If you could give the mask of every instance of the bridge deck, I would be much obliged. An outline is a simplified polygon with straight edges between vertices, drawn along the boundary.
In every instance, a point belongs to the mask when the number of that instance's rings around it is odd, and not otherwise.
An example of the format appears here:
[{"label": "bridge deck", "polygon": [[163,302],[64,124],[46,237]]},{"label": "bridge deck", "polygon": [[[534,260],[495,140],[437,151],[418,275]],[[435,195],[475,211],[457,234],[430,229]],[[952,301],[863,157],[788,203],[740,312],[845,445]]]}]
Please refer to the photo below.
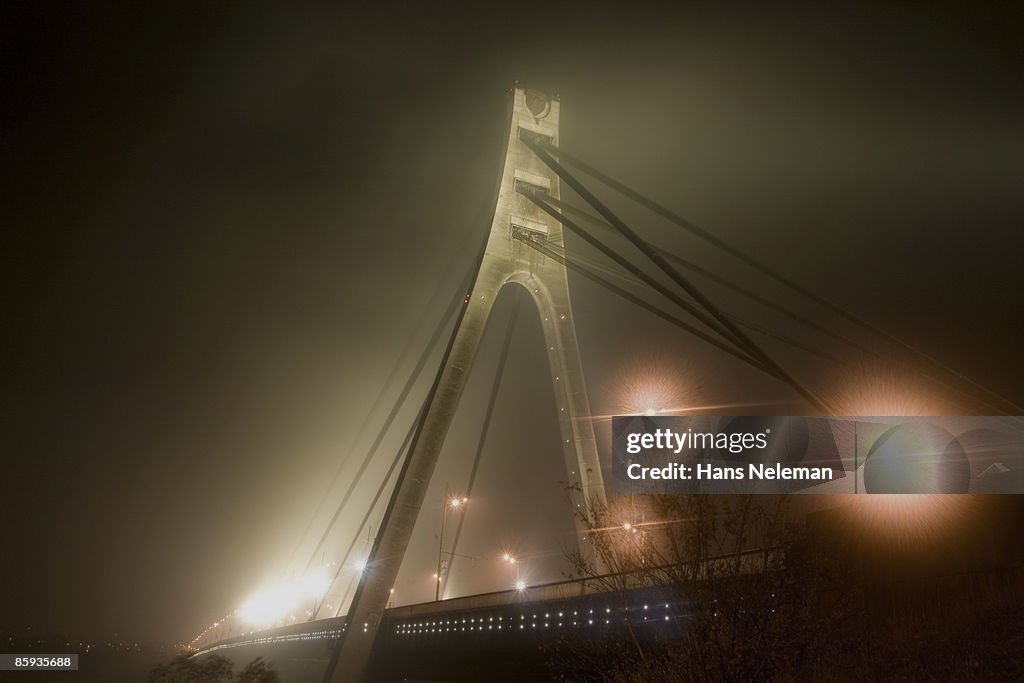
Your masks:
[{"label": "bridge deck", "polygon": [[[679,637],[690,608],[684,602],[666,596],[662,589],[640,588],[608,593],[606,584],[590,580],[562,582],[519,591],[505,591],[387,609],[377,639],[371,665],[373,680],[400,680],[408,678],[435,680],[506,680],[542,679],[547,677],[545,648],[557,643],[579,642],[594,643],[616,640],[628,634],[646,642]],[[259,655],[272,662],[286,681],[319,681],[338,637],[347,626],[345,617],[307,622],[245,635],[216,643],[195,655],[222,654],[241,666]]]}]

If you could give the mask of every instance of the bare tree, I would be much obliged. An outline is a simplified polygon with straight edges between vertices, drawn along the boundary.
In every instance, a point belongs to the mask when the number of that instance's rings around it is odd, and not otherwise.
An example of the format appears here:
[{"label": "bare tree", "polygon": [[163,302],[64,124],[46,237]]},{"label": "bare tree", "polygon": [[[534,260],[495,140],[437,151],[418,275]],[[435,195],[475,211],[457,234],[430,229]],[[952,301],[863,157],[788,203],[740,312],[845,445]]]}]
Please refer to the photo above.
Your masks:
[{"label": "bare tree", "polygon": [[568,680],[634,681],[639,680],[693,681],[762,680],[797,671],[821,644],[823,614],[814,606],[828,576],[784,496],[643,495],[614,497],[606,506],[593,506],[581,516],[592,553],[573,548],[566,550],[578,577],[586,578],[625,603],[628,590],[653,587],[675,604],[689,606],[686,615],[662,627],[676,629],[670,640],[650,641],[639,617],[622,619],[628,638],[619,643],[589,643],[579,637],[567,636],[553,649],[555,673]]},{"label": "bare tree", "polygon": [[[1022,680],[1024,667],[1024,566],[978,566],[970,570],[893,573],[862,562],[865,551],[846,528],[821,515],[809,525],[807,516],[792,510],[789,496],[619,496],[581,516],[590,542],[588,550],[566,549],[576,574],[626,605],[630,591],[655,589],[682,608],[683,617],[660,625],[660,638],[633,612],[621,611],[626,636],[603,640],[568,632],[549,651],[553,673],[564,681],[665,681],[696,682],[782,680]],[[883,567],[900,570],[907,558],[895,547]]]}]

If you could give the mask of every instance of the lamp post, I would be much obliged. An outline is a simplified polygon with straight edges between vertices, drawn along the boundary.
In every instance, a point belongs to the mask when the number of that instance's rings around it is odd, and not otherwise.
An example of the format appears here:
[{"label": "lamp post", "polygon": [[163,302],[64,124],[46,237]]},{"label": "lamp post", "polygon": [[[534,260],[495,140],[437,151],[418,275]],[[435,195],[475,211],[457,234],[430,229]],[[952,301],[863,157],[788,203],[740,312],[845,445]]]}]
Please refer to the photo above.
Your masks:
[{"label": "lamp post", "polygon": [[435,601],[439,601],[443,578],[442,567],[443,547],[444,533],[446,524],[446,520],[449,509],[456,511],[460,509],[468,502],[468,498],[451,496],[446,488],[446,491],[442,503],[442,520],[439,538],[439,545],[435,591]]}]

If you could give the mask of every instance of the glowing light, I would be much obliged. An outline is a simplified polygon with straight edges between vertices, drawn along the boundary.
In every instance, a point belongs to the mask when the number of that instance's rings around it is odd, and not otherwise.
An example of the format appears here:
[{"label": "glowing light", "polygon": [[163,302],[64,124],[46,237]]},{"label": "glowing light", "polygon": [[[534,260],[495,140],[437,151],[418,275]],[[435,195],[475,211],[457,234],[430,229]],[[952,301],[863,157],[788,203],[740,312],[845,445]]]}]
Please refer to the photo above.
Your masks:
[{"label": "glowing light", "polygon": [[633,528],[632,524],[626,521],[623,525],[623,529],[627,531],[631,531]]},{"label": "glowing light", "polygon": [[321,597],[329,590],[331,582],[323,570],[303,577],[296,582],[297,588],[301,598],[312,599]]},{"label": "glowing light", "polygon": [[890,368],[870,369],[858,373],[844,384],[840,384],[834,400],[839,415],[855,416],[922,416],[970,414],[966,406],[958,405],[948,396],[944,396],[934,388],[923,383],[915,377],[902,376]]},{"label": "glowing light", "polygon": [[515,584],[516,590],[520,592],[521,592],[525,591],[526,587],[526,582],[523,580],[517,580]]},{"label": "glowing light", "polygon": [[843,510],[850,537],[860,544],[884,547],[913,547],[932,542],[955,534],[971,517],[975,501],[972,496],[964,496],[953,494],[869,494],[844,497],[849,504]]},{"label": "glowing light", "polygon": [[702,387],[694,385],[692,376],[680,366],[677,354],[650,354],[646,359],[632,360],[618,374],[612,385],[615,391],[609,396],[611,412],[615,414],[624,414],[653,416],[686,410],[688,406],[701,402]]},{"label": "glowing light", "polygon": [[255,625],[269,625],[283,619],[305,600],[320,599],[330,588],[330,581],[323,570],[299,578],[282,581],[248,599],[237,611],[238,617],[248,623]]}]

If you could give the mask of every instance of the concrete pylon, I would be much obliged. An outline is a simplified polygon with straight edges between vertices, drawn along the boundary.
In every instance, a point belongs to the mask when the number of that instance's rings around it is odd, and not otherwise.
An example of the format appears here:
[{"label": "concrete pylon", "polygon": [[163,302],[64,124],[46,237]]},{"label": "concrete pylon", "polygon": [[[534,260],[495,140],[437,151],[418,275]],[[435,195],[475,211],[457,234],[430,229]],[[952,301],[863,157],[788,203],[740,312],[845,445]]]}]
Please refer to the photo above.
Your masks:
[{"label": "concrete pylon", "polygon": [[521,135],[542,135],[557,147],[559,132],[559,102],[541,92],[514,87],[512,116],[495,212],[479,271],[468,297],[435,393],[391,499],[348,614],[347,627],[324,681],[351,682],[364,680],[375,636],[390,596],[446,436],[476,356],[482,335],[499,291],[507,285],[519,285],[529,293],[540,314],[558,413],[567,479],[580,485],[572,503],[581,507],[605,501],[605,492],[575,330],[565,267],[522,243],[519,238],[540,242],[559,248],[563,246],[562,226],[517,192],[517,188],[539,190],[559,198],[559,180],[520,140]]}]

